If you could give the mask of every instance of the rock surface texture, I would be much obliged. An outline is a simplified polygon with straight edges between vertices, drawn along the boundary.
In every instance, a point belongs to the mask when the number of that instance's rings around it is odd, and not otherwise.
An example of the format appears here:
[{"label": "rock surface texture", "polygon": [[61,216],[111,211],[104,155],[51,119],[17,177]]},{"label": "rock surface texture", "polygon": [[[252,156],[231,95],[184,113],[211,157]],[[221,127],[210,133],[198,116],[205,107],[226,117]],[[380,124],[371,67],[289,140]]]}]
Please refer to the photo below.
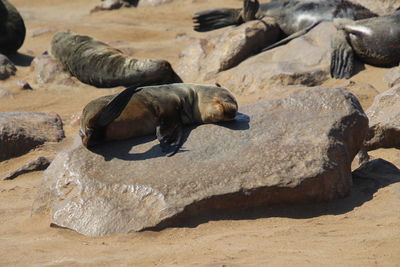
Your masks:
[{"label": "rock surface texture", "polygon": [[346,195],[352,184],[350,164],[361,147],[368,129],[368,120],[356,98],[344,89],[315,88],[293,97],[263,101],[255,104],[242,107],[236,121],[217,125],[208,124],[186,129],[186,140],[180,152],[172,157],[166,157],[161,151],[158,141],[151,137],[104,144],[91,153],[78,142],[68,150],[60,153],[45,172],[33,208],[33,213],[50,212],[52,224],[72,229],[87,236],[99,236],[114,233],[124,233],[149,229],[161,229],[168,226],[181,225],[193,218],[213,218],[213,214],[238,211],[243,208],[256,207],[280,203],[295,203],[325,201]]},{"label": "rock surface texture", "polygon": [[400,146],[400,84],[397,84],[396,86],[376,96],[373,104],[366,112],[370,122],[370,129],[365,144],[367,150],[371,150],[381,148],[391,148]]},{"label": "rock surface texture", "polygon": [[40,145],[48,141],[56,142],[64,138],[64,133],[61,120],[57,117],[41,113],[19,111],[14,112],[6,112],[0,113],[0,161],[19,156]]},{"label": "rock surface texture", "polygon": [[190,80],[194,82],[200,82],[216,80],[221,84],[237,93],[246,94],[252,93],[258,90],[265,90],[273,86],[285,85],[296,85],[317,86],[329,78],[330,50],[331,37],[337,32],[331,21],[322,23],[303,36],[295,39],[285,45],[257,54],[260,49],[276,41],[279,35],[279,31],[274,24],[266,24],[260,21],[251,21],[240,26],[227,28],[224,32],[213,37],[196,40],[181,53],[177,71],[183,80]]},{"label": "rock surface texture", "polygon": [[287,44],[259,54],[247,59],[236,67],[218,74],[217,81],[224,86],[242,94],[248,94],[260,90],[265,90],[273,86],[280,85],[296,85],[317,86],[329,78],[330,52],[330,48],[331,36],[334,36],[336,30],[331,22],[324,22],[317,26],[304,36],[295,39]]},{"label": "rock surface texture", "polygon": [[198,81],[204,81],[215,77],[219,72],[232,68],[250,56],[255,54],[261,51],[261,49],[277,41],[280,35],[280,31],[277,25],[272,20],[266,22],[259,20],[249,22],[236,27],[230,27],[221,33],[215,34],[212,33],[212,37],[207,35],[203,38],[194,40],[192,44],[180,53],[180,60],[177,71],[183,80]]},{"label": "rock surface texture", "polygon": [[39,84],[55,83],[65,85],[73,86],[75,83],[73,79],[64,69],[61,63],[48,54],[44,54],[34,58],[31,65],[31,69],[34,73],[36,82]]}]

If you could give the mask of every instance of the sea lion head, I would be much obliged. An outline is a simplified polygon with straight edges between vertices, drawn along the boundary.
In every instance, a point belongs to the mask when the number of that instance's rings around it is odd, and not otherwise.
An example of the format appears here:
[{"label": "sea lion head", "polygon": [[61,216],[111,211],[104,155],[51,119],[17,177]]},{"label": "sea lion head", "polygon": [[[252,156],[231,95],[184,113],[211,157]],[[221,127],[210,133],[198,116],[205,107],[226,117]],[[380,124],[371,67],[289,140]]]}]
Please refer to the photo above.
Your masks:
[{"label": "sea lion head", "polygon": [[236,99],[230,91],[224,88],[216,87],[209,87],[209,88],[199,91],[198,94],[199,101],[198,105],[201,121],[206,123],[211,122],[227,121],[232,120],[235,118],[237,112],[238,106]]},{"label": "sea lion head", "polygon": [[82,140],[82,143],[85,147],[90,148],[101,142],[105,136],[105,127],[102,127],[97,124],[97,121],[103,109],[112,99],[113,95],[109,96],[105,96],[94,100],[88,103],[83,110],[80,121],[80,125],[79,134]]}]

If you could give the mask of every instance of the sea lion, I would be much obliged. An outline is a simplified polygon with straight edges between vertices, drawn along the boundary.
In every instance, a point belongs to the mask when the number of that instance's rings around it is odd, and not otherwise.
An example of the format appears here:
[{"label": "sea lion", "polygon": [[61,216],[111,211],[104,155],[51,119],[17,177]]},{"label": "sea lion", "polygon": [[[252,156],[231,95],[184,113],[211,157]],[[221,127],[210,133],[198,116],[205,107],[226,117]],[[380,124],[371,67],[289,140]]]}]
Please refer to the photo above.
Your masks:
[{"label": "sea lion", "polygon": [[86,105],[82,112],[80,128],[79,132],[84,146],[90,148],[104,141],[125,139],[153,134],[156,134],[163,150],[174,148],[172,155],[178,151],[181,145],[182,127],[187,124],[216,122],[233,120],[236,115],[238,106],[234,96],[226,89],[218,86],[178,83],[156,86],[138,87],[130,87],[118,94],[101,97],[92,101]]},{"label": "sea lion", "polygon": [[107,87],[141,85],[151,85],[177,82],[181,82],[181,80],[171,67],[170,63],[164,60],[142,59],[135,59],[129,56],[125,55],[119,50],[111,47],[104,43],[87,36],[75,34],[68,32],[59,32],[54,35],[51,44],[51,54],[62,63],[66,70],[76,77],[82,82],[98,87]]},{"label": "sea lion", "polygon": [[355,21],[348,19],[336,19],[334,22],[338,30],[337,34],[332,42],[331,71],[331,76],[335,78],[350,78],[352,74],[354,66],[354,54],[364,62],[371,65],[389,67],[398,65],[400,61],[400,11],[397,11],[392,14],[378,17]]},{"label": "sea lion", "polygon": [[363,19],[377,16],[377,15],[361,5],[344,0],[318,0],[290,1],[274,0],[270,2],[259,4],[258,0],[243,0],[243,8],[237,9],[222,8],[207,10],[196,13],[193,18],[195,31],[205,32],[232,25],[238,25],[251,20],[260,19],[264,17],[271,17],[275,19],[283,34],[283,39],[263,49],[263,51],[274,48],[302,35],[323,21],[331,21],[335,18],[347,18],[355,20]]},{"label": "sea lion", "polygon": [[10,3],[6,0],[0,0],[0,53],[5,54],[12,54],[16,52],[22,45],[24,41],[26,33],[25,25],[23,19],[15,7]]}]

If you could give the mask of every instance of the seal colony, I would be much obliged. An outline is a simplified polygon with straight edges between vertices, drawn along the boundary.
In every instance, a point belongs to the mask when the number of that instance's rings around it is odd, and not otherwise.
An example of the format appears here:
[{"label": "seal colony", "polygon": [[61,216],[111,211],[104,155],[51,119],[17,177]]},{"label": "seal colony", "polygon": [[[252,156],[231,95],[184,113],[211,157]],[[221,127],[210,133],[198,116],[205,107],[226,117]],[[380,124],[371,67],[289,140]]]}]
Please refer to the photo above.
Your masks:
[{"label": "seal colony", "polygon": [[6,0],[0,0],[0,53],[7,54],[11,54],[15,53],[22,45],[24,41],[26,33],[26,30],[24,22],[21,16],[15,7],[10,3]]},{"label": "seal colony", "polygon": [[348,78],[352,75],[354,67],[354,54],[364,62],[372,65],[379,66],[390,67],[399,64],[400,60],[400,11],[397,11],[392,14],[384,16],[355,21],[348,19],[338,19],[334,21],[338,31],[332,43],[331,76],[335,78]]},{"label": "seal colony", "polygon": [[234,120],[238,107],[236,100],[229,90],[216,86],[178,83],[156,86],[138,87],[130,87],[118,94],[101,97],[92,101],[85,106],[82,113],[79,133],[82,139],[82,143],[86,148],[91,148],[102,142],[112,140],[119,140],[148,135],[156,133],[163,151],[174,149],[168,156],[174,155],[180,149],[183,125],[198,123],[207,123]]},{"label": "seal colony", "polygon": [[151,85],[168,83],[181,82],[181,80],[171,67],[170,63],[164,60],[144,59],[135,59],[124,54],[119,50],[111,47],[104,43],[87,36],[75,34],[68,32],[57,32],[54,36],[51,42],[51,54],[62,63],[65,69],[82,82],[98,87],[132,86],[135,85]]},{"label": "seal colony", "polygon": [[346,18],[356,20],[370,18],[378,15],[360,5],[344,0],[333,0],[329,1],[323,0],[291,1],[274,0],[270,2],[259,4],[259,0],[244,0],[242,9],[221,8],[206,10],[196,13],[193,18],[195,31],[205,32],[232,25],[238,25],[251,20],[261,19],[264,17],[271,17],[275,19],[285,38],[263,49],[268,50],[285,43],[304,34],[323,21],[331,21],[336,18]]}]

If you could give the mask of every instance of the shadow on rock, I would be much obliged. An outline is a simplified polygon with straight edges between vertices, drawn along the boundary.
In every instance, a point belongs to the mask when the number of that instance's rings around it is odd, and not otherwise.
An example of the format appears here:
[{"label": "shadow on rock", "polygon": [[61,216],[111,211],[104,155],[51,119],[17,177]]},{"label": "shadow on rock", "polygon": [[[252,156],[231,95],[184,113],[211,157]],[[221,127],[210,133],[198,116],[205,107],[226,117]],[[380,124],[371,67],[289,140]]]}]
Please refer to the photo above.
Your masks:
[{"label": "shadow on rock", "polygon": [[[187,227],[192,228],[209,221],[222,220],[253,220],[262,218],[277,217],[283,217],[297,219],[307,219],[327,215],[338,215],[347,213],[364,204],[364,203],[373,199],[373,195],[380,189],[388,186],[392,184],[400,182],[400,170],[393,164],[382,159],[377,159],[366,163],[353,172],[353,186],[350,194],[346,197],[329,202],[314,204],[303,203],[287,205],[283,204],[278,205],[260,206],[252,208],[243,209],[239,211],[234,209],[226,211],[216,211],[211,214],[208,210],[207,215],[203,215],[203,209],[197,206],[195,210],[190,206],[186,207],[187,212],[185,212],[186,216],[180,218],[176,217],[163,222],[157,227],[145,229],[146,230],[159,231],[168,227],[174,227],[183,228]],[[212,202],[219,201],[215,198],[202,205],[206,210],[206,206]],[[232,201],[241,201],[240,197],[232,195]],[[282,194],[286,193],[283,188]],[[243,195],[252,193],[245,193],[244,191]]]},{"label": "shadow on rock", "polygon": [[[172,151],[162,151],[160,145],[158,143],[147,150],[147,151],[139,153],[131,153],[132,147],[134,147],[146,143],[151,142],[155,140],[155,136],[147,136],[126,140],[109,142],[99,145],[91,150],[91,152],[98,154],[104,157],[104,161],[109,161],[115,158],[128,161],[137,161],[161,157],[165,157]],[[245,130],[249,129],[250,117],[244,114],[238,113],[234,121],[221,122],[213,124],[227,128],[231,130]],[[182,136],[182,146],[177,153],[183,153],[189,151],[184,149],[184,144],[187,140],[191,132],[202,124],[198,124],[190,126],[184,128]]]},{"label": "shadow on rock", "polygon": [[32,60],[33,62],[34,57],[28,55],[22,54],[17,52],[17,53],[9,55],[8,56],[8,57],[15,65],[20,66],[26,67],[31,65]]}]

